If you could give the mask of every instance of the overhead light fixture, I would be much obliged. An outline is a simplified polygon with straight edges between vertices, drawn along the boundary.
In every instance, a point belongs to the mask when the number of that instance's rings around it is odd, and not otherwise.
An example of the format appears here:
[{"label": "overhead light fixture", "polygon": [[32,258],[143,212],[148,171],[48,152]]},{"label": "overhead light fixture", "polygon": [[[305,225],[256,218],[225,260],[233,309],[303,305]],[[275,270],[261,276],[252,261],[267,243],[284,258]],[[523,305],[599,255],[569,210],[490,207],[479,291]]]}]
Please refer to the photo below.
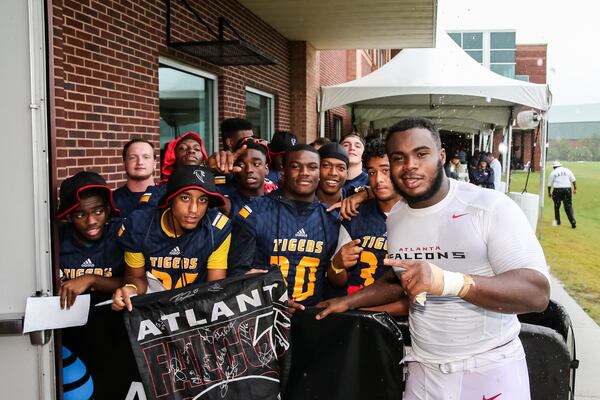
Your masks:
[{"label": "overhead light fixture", "polygon": [[[166,5],[167,9],[166,16],[166,27],[167,45],[170,47],[217,65],[223,66],[244,65],[270,65],[278,63],[275,58],[246,41],[241,36],[222,16],[218,20],[219,28],[218,32],[214,32],[206,22],[190,5],[186,0],[180,0],[183,4],[209,32],[217,40],[201,41],[171,42],[171,0],[167,0]],[[225,27],[228,27],[236,38],[225,40],[224,35]]]}]

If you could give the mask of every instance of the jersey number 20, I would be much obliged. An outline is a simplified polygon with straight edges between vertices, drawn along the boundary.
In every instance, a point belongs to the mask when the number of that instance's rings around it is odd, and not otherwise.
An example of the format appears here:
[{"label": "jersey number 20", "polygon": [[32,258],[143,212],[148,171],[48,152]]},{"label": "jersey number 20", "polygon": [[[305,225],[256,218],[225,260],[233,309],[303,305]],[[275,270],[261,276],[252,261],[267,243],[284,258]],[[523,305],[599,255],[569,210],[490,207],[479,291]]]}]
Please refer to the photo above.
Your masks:
[{"label": "jersey number 20", "polygon": [[[270,261],[270,265],[279,265],[282,274],[287,283],[293,282],[293,291],[290,297],[298,301],[302,301],[308,298],[314,294],[317,269],[320,263],[319,258],[304,256],[295,268],[295,275],[292,277],[289,276],[290,265],[289,258],[282,256],[271,256]],[[303,290],[306,274],[308,279],[306,290]],[[308,269],[308,275],[306,272]]]}]

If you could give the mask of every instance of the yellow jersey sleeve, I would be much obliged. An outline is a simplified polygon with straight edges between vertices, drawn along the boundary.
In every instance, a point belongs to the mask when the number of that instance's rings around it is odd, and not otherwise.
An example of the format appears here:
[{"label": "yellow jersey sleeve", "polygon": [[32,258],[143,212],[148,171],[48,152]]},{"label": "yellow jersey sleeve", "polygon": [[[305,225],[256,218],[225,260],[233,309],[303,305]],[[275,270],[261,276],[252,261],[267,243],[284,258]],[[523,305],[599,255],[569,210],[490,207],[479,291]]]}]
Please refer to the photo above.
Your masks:
[{"label": "yellow jersey sleeve", "polygon": [[132,268],[141,268],[145,266],[145,261],[144,254],[142,253],[138,253],[125,251],[124,256],[124,258],[126,265]]},{"label": "yellow jersey sleeve", "polygon": [[209,256],[207,263],[207,269],[227,269],[227,260],[230,244],[231,238],[231,234],[229,234],[219,247]]}]

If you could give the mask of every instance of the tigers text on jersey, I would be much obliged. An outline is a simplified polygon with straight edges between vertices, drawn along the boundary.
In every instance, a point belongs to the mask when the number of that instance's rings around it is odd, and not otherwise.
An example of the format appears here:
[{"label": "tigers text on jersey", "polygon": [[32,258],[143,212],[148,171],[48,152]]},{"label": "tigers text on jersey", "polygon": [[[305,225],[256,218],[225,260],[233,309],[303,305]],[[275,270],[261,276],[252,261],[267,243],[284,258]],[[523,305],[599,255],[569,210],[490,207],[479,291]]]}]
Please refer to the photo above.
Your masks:
[{"label": "tigers text on jersey", "polygon": [[146,190],[142,192],[133,192],[125,185],[113,191],[113,200],[117,208],[119,208],[121,217],[125,217],[135,210],[146,207],[156,207],[160,199],[166,191],[166,184],[156,186],[148,186]]},{"label": "tigers text on jersey", "polygon": [[242,273],[252,268],[269,269],[273,264],[279,267],[287,283],[289,297],[306,305],[314,305],[322,298],[326,278],[325,274],[336,246],[339,229],[339,222],[335,216],[327,212],[324,206],[318,201],[300,204],[283,197],[277,192],[270,195],[256,198],[248,205],[242,207],[234,220],[230,250],[228,262],[232,270]]},{"label": "tigers text on jersey", "polygon": [[[160,280],[165,288],[169,289],[182,287],[195,281],[203,282],[207,280],[208,268],[210,270],[209,259],[213,253],[223,245],[228,243],[231,227],[231,222],[227,217],[214,209],[208,209],[205,216],[201,219],[196,229],[186,232],[179,237],[175,237],[166,233],[161,220],[163,216],[163,210],[155,209],[147,209],[134,211],[124,222],[119,232],[118,244],[128,253],[142,253],[146,270]],[[218,269],[227,269],[226,260],[221,265],[214,267]]]},{"label": "tigers text on jersey", "polygon": [[368,286],[383,275],[383,273],[390,267],[385,266],[383,261],[388,254],[386,216],[379,208],[376,199],[370,199],[360,205],[358,216],[354,217],[349,221],[346,220],[342,222],[342,227],[347,233],[342,240],[342,232],[340,232],[340,238],[336,252],[345,244],[351,240],[357,239],[361,239],[359,246],[363,248],[357,266],[347,269],[349,286]]},{"label": "tigers text on jersey", "polygon": [[[450,179],[450,190],[443,200],[430,207],[419,209],[410,208],[405,201],[397,202],[387,219],[389,257],[404,260],[421,260],[433,263],[445,270],[480,276],[494,276],[511,270],[525,268],[533,269],[548,277],[547,266],[543,252],[524,214],[516,204],[505,195],[497,191],[482,189],[470,184]],[[425,306],[411,302],[409,321],[412,344],[412,353],[407,360],[435,363],[444,363],[465,359],[507,343],[518,336],[520,328],[516,315],[500,313],[484,309],[459,298],[450,296],[434,296],[428,294]]]},{"label": "tigers text on jersey", "polygon": [[124,269],[123,252],[117,245],[117,237],[116,232],[121,224],[120,219],[114,219],[109,221],[102,236],[99,240],[84,244],[78,241],[75,237],[74,226],[70,223],[64,223],[59,227],[60,247],[60,269],[64,279],[72,279],[87,274],[92,274],[104,277],[119,277],[123,275]]}]

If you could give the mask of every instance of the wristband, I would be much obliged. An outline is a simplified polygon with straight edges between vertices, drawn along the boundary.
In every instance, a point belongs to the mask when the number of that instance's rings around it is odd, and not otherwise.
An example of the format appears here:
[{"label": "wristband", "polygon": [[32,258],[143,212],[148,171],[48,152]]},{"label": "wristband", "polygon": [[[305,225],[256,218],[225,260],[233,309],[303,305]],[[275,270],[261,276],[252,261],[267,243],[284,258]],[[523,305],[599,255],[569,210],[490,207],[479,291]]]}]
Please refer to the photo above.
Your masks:
[{"label": "wristband", "polygon": [[472,286],[476,286],[473,278],[469,275],[463,275],[464,279],[464,283],[462,288],[458,294],[459,298],[464,298],[467,294]]},{"label": "wristband", "polygon": [[135,289],[137,295],[138,292],[138,289],[136,285],[131,283],[128,283],[123,286],[125,287],[129,287]]},{"label": "wristband", "polygon": [[334,263],[332,260],[330,266],[336,275],[337,275],[345,271],[345,269],[343,268],[336,268]]}]

